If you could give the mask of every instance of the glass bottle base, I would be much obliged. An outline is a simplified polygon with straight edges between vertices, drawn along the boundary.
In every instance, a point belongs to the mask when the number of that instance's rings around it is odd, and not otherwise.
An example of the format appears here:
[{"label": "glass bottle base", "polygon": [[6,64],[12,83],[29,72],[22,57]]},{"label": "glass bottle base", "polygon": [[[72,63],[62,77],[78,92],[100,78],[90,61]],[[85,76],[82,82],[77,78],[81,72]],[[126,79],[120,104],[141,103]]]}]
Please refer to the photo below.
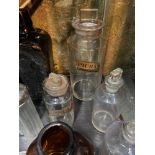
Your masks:
[{"label": "glass bottle base", "polygon": [[103,133],[105,133],[106,130],[108,126],[112,123],[114,119],[113,115],[109,112],[104,110],[99,110],[101,111],[97,111],[93,114],[92,119],[92,123],[95,128],[99,131]]},{"label": "glass bottle base", "polygon": [[90,80],[82,79],[84,80],[80,80],[74,83],[73,86],[73,93],[74,97],[80,100],[85,101],[91,101],[93,98],[95,92],[95,88],[91,80]]}]

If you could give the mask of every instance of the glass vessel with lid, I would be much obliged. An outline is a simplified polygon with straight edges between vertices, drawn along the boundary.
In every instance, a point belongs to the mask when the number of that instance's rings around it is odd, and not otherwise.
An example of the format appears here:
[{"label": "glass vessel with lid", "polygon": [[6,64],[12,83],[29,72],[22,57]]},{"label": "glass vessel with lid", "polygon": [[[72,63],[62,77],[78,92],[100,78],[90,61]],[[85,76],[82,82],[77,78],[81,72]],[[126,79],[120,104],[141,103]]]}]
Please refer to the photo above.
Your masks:
[{"label": "glass vessel with lid", "polygon": [[[43,80],[47,77],[49,73],[52,68],[52,63],[53,63],[52,59],[51,44],[51,39],[47,32],[41,29],[35,28],[34,29],[33,24],[31,18],[27,9],[25,8],[21,8],[23,9],[19,9],[19,69],[20,83],[22,83],[28,87],[30,95],[37,109],[40,105],[42,100],[42,84]],[[51,69],[50,68],[50,63],[51,65]]]},{"label": "glass vessel with lid", "polygon": [[104,133],[109,125],[115,120],[118,118],[122,111],[123,107],[127,102],[127,97],[126,86],[124,85],[124,81],[122,77],[123,70],[120,68],[118,68],[114,70],[105,78],[105,80],[96,90],[93,104],[92,121],[93,126],[99,131]]},{"label": "glass vessel with lid", "polygon": [[63,122],[52,122],[44,127],[41,131],[36,139],[29,147],[28,152],[27,150],[27,155],[70,155],[94,155],[94,152],[93,147],[89,142],[88,140],[84,138],[81,134],[72,130],[72,128]]},{"label": "glass vessel with lid", "polygon": [[107,149],[109,153],[109,155],[135,155],[135,122],[133,121],[127,122],[117,121],[113,123],[107,128],[105,136],[105,141]]},{"label": "glass vessel with lid", "polygon": [[96,9],[81,9],[80,12],[80,16],[79,20],[78,18],[73,19],[72,24],[75,30],[75,33],[68,38],[68,43],[70,59],[70,69],[71,83],[74,97],[75,97],[80,100],[87,101],[92,100],[96,87],[100,84],[101,80],[102,72],[103,57],[102,42],[101,34],[102,30],[102,21],[98,19],[98,10]]},{"label": "glass vessel with lid", "polygon": [[67,79],[66,76],[60,74],[50,73],[48,78],[45,79],[43,83],[43,89],[44,91],[43,96],[43,100],[45,104],[47,109],[50,122],[57,121],[62,121],[72,126],[74,119],[74,112],[72,95],[70,87]]}]

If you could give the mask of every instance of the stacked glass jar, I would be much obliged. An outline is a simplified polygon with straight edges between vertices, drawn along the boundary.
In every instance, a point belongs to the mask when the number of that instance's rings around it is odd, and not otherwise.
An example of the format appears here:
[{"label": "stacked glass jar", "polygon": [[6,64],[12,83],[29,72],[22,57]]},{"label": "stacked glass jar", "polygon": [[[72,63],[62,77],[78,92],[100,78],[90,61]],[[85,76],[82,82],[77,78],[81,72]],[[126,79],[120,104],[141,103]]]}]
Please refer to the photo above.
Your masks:
[{"label": "stacked glass jar", "polygon": [[[92,119],[92,123],[95,128],[99,131],[103,133],[105,133],[105,142],[107,150],[109,154],[110,155],[134,155],[135,153],[135,126],[134,117],[133,112],[134,114],[134,108],[130,109],[132,102],[134,102],[133,98],[130,94],[126,86],[122,77],[123,70],[120,68],[118,68],[114,70],[106,77],[104,82],[96,89],[93,106]],[[119,116],[123,116],[122,121],[120,120],[119,122]],[[131,113],[127,115],[126,112],[130,112]],[[129,115],[131,116],[129,118],[128,115]]]},{"label": "stacked glass jar", "polygon": [[103,60],[102,41],[100,37],[102,30],[102,21],[98,20],[97,13],[97,9],[81,9],[80,19],[74,19],[72,24],[75,29],[75,34],[68,39],[70,54],[70,68],[71,88],[66,76],[60,74],[50,73],[43,83],[43,101],[47,109],[50,123],[43,128],[36,139],[31,144],[27,152],[27,155],[41,155],[45,154],[64,155],[93,155],[94,153],[93,146],[81,135],[73,130],[71,127],[74,121],[74,104],[72,94],[72,90],[75,97],[83,101],[89,101],[93,99],[92,123],[95,128],[102,133],[105,133],[105,141],[107,149],[110,155],[134,155],[134,121],[124,122],[120,121],[116,121],[123,112],[124,107],[128,99],[128,93],[126,90],[122,76],[123,71],[120,67],[112,71],[109,76],[106,77],[104,83],[100,85],[102,76],[102,73],[101,75]]}]

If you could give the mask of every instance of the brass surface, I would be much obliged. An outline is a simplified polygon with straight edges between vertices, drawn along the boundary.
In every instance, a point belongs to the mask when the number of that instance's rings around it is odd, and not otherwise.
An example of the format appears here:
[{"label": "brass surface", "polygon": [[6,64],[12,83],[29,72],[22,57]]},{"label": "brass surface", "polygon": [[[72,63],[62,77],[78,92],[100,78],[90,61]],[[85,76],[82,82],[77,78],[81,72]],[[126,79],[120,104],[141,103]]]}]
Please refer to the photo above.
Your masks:
[{"label": "brass surface", "polygon": [[122,67],[123,69],[123,66],[128,64],[130,60],[132,55],[134,54],[134,19],[134,0],[107,0],[106,2],[106,6],[104,24],[105,22],[103,34],[104,40],[104,46],[105,56],[103,70],[103,74],[105,75],[109,74],[110,71],[118,67]]},{"label": "brass surface", "polygon": [[[124,69],[132,69],[133,65],[131,65],[134,56],[135,38],[135,11],[134,0],[43,0],[41,4],[37,9],[32,16],[33,23],[34,27],[37,27],[43,29],[49,33],[52,39],[53,45],[52,45],[54,61],[54,72],[59,73],[67,74],[69,69],[69,60],[67,44],[67,40],[73,30],[71,23],[72,18],[79,13],[80,8],[99,8],[99,18],[104,20],[103,36],[104,40],[104,49],[103,51],[105,55],[103,65],[103,75],[107,75],[112,70],[117,67],[121,67]],[[22,0],[20,1],[26,1]]]},{"label": "brass surface", "polygon": [[67,74],[69,69],[69,60],[67,44],[67,40],[72,30],[71,21],[74,15],[78,13],[79,8],[86,7],[91,7],[92,4],[93,6],[93,0],[88,0],[90,1],[84,0],[52,0],[54,1],[48,0],[44,0],[35,12],[32,17],[34,27],[38,27],[43,29],[47,31],[50,35],[52,39],[53,44],[52,46],[53,52],[54,66],[54,70],[56,73],[60,73]]}]

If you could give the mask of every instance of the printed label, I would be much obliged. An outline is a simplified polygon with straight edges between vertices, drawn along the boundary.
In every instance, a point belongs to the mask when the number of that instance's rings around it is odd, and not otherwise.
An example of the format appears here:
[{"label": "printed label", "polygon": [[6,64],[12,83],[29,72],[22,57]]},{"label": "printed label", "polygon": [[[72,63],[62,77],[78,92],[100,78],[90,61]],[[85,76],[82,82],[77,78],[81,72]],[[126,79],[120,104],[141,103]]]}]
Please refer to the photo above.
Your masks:
[{"label": "printed label", "polygon": [[80,61],[76,61],[76,67],[78,70],[82,70],[87,71],[97,72],[99,68],[99,64],[92,62]]},{"label": "printed label", "polygon": [[73,105],[74,105],[72,101],[69,105],[59,110],[48,110],[49,116],[61,116],[66,115],[64,114],[69,112],[73,109]]}]

